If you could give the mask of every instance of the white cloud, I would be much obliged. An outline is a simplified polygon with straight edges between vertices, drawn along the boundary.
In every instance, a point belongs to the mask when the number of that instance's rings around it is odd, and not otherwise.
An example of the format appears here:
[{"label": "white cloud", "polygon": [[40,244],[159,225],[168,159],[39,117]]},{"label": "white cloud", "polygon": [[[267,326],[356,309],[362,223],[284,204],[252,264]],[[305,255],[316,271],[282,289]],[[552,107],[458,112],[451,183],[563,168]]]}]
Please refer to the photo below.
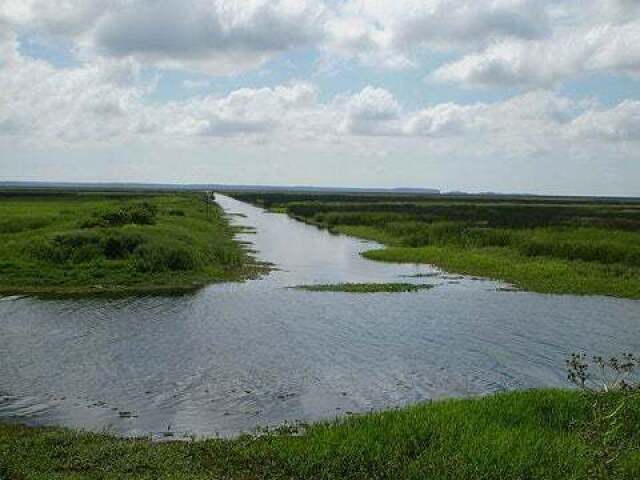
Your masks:
[{"label": "white cloud", "polygon": [[626,141],[638,139],[640,109],[637,102],[623,102],[613,108],[606,109],[591,101],[582,102],[559,96],[549,91],[537,90],[496,103],[474,103],[465,105],[446,102],[423,108],[406,109],[389,90],[369,86],[352,95],[339,95],[328,101],[320,102],[318,88],[307,82],[298,80],[274,87],[237,89],[224,96],[208,95],[164,103],[146,101],[156,85],[142,79],[139,63],[130,58],[93,61],[71,68],[57,68],[45,62],[21,55],[10,35],[0,46],[3,52],[3,66],[0,70],[0,125],[4,134],[35,142],[78,144],[90,142],[120,142],[124,139],[153,136],[158,141],[170,142],[176,139],[232,139],[239,142],[250,141],[328,144],[365,138],[421,138],[425,142],[450,139],[453,148],[461,138],[468,142],[489,140],[495,148],[528,149],[535,145],[539,148],[552,138],[567,141],[575,137]]},{"label": "white cloud", "polygon": [[382,67],[400,68],[415,65],[414,55],[419,48],[446,50],[466,49],[504,38],[538,38],[548,30],[545,2],[529,0],[496,0],[489,2],[479,2],[471,0],[405,0],[401,2],[390,2],[382,0],[351,0],[345,2],[327,22],[324,44],[327,54],[357,59],[365,64]]},{"label": "white cloud", "polygon": [[0,5],[0,22],[20,31],[58,36],[70,40],[81,58],[132,58],[144,66],[182,69],[217,75],[233,74],[257,68],[278,54],[293,49],[306,47],[318,49],[330,63],[343,59],[354,59],[370,66],[399,69],[418,65],[421,51],[443,50],[461,56],[435,71],[434,78],[469,85],[514,85],[547,86],[585,71],[607,71],[637,74],[640,69],[640,3],[636,0],[490,0],[405,0],[394,2],[382,0],[183,0],[5,0]]},{"label": "white cloud", "polygon": [[445,103],[419,111],[412,115],[406,123],[403,130],[407,135],[426,136],[432,136],[459,135],[467,131],[472,130],[476,121],[476,115],[480,114],[487,108],[483,105],[479,105],[463,106],[451,103]]},{"label": "white cloud", "polygon": [[238,89],[225,96],[203,96],[179,102],[149,103],[147,97],[155,86],[141,78],[139,64],[132,58],[101,60],[72,68],[55,68],[49,63],[20,55],[11,38],[0,45],[6,54],[0,73],[0,123],[4,133],[23,138],[27,141],[78,144],[90,142],[120,141],[131,137],[151,135],[166,139],[195,136],[208,137],[252,137],[274,131],[281,125],[301,131],[306,126],[302,118],[318,116],[317,90],[310,83],[299,81],[271,88]]},{"label": "white cloud", "polygon": [[118,8],[123,4],[125,0],[115,0],[111,2],[106,0],[4,0],[0,5],[0,18],[13,25],[40,30],[54,35],[69,36],[78,35],[92,27],[97,18],[104,14],[110,6]]},{"label": "white cloud", "polygon": [[360,135],[397,135],[399,131],[398,121],[401,110],[400,105],[389,91],[381,88],[375,88],[368,86],[358,93],[345,99],[342,107],[345,112],[343,120],[339,128],[342,133]]},{"label": "white cloud", "polygon": [[230,74],[258,67],[275,54],[299,47],[316,47],[334,56],[357,59],[365,63],[382,67],[403,68],[414,64],[412,57],[417,48],[464,49],[504,38],[538,39],[549,27],[544,2],[532,0],[493,0],[487,3],[468,0],[405,0],[399,3],[380,0],[348,0],[338,3],[325,0],[115,0],[5,0],[0,9],[0,17],[14,26],[69,38],[86,54],[120,57],[131,56],[148,65],[195,70],[213,74]]},{"label": "white cloud", "polygon": [[250,136],[274,131],[281,125],[288,127],[288,121],[294,122],[291,116],[299,116],[315,105],[316,99],[316,89],[306,82],[298,82],[273,88],[250,89],[246,88],[237,90],[224,97],[207,96],[183,102],[175,102],[161,108],[156,112],[158,117],[165,117],[170,120],[165,123],[164,132],[173,135],[195,135],[215,137]]},{"label": "white cloud", "polygon": [[572,133],[577,136],[588,139],[595,140],[603,139],[609,141],[633,141],[640,142],[640,101],[630,100],[626,100],[610,109],[591,110],[586,112],[574,119],[571,125]]},{"label": "white cloud", "polygon": [[[18,152],[27,144],[45,151],[72,152],[105,145],[126,153],[125,144],[147,145],[149,161],[175,147],[182,149],[187,168],[190,152],[223,149],[228,159],[253,157],[264,160],[266,172],[284,156],[290,168],[298,158],[288,152],[319,152],[315,158],[342,158],[345,164],[360,157],[362,166],[375,157],[387,159],[389,173],[406,155],[415,158],[415,173],[434,158],[441,159],[440,167],[466,161],[486,165],[505,159],[531,165],[554,158],[560,163],[583,159],[586,165],[613,165],[617,162],[634,162],[640,150],[640,106],[634,99],[603,107],[596,99],[581,101],[554,94],[557,83],[585,72],[605,72],[637,76],[640,72],[639,1],[611,0],[601,2],[557,1],[494,0],[486,2],[435,0],[312,2],[308,0],[251,1],[213,0],[155,0],[88,1],[0,0],[0,152]],[[329,96],[305,79],[284,79],[281,85],[258,88],[236,88],[224,95],[207,95],[207,88],[218,90],[226,84],[242,85],[240,76],[229,81],[205,75],[168,77],[182,82],[181,96],[190,93],[195,96],[177,101],[163,99],[167,91],[155,91],[156,67],[168,67],[217,75],[237,73],[256,68],[275,55],[305,45],[339,62],[346,59],[382,68],[417,67],[429,51],[446,50],[453,60],[436,71],[435,78],[471,86],[525,85],[524,93],[502,101],[486,102],[452,103],[439,90],[424,96],[442,99],[427,106],[410,101],[409,92],[400,102],[389,87],[388,76],[374,77],[370,69],[353,69],[355,84],[374,84],[349,94]],[[48,41],[55,42],[75,61],[51,63],[28,56],[27,52],[46,58]],[[19,48],[19,40],[34,34],[45,48]],[[282,77],[279,72],[271,77],[254,75],[252,81]],[[309,172],[322,170],[321,164],[307,165]],[[429,84],[410,84],[409,89],[427,88]],[[9,160],[1,158],[3,172]],[[342,83],[329,86],[339,91]]]},{"label": "white cloud", "polygon": [[17,52],[15,44],[10,41],[3,44],[3,64],[0,70],[0,119],[13,125],[13,133],[23,133],[29,136],[65,139],[69,141],[80,141],[87,138],[106,138],[120,135],[133,123],[137,121],[137,108],[150,86],[140,81],[138,65],[131,60],[101,60],[73,69],[57,69],[45,62],[24,57]]},{"label": "white cloud", "polygon": [[68,0],[62,1],[40,0],[4,0],[8,2],[0,7],[0,18],[20,28],[39,31],[72,39],[85,55],[89,54],[120,58],[131,57],[148,65],[194,70],[217,75],[235,73],[257,67],[277,53],[312,43],[320,36],[323,23],[321,19],[325,11],[323,4],[309,0],[191,0],[187,2],[180,0]]},{"label": "white cloud", "polygon": [[145,0],[128,4],[126,8],[116,9],[102,17],[96,26],[93,35],[94,47],[100,52],[115,56],[133,56],[147,62],[166,67],[183,67],[215,74],[227,74],[257,67],[276,53],[311,43],[319,34],[319,21],[324,9],[314,2],[305,0],[256,0],[236,2],[193,0],[189,8],[185,8],[184,2],[176,0]]},{"label": "white cloud", "polygon": [[640,21],[637,15],[619,23],[612,22],[569,29],[560,29],[553,35],[547,38],[536,40],[508,39],[492,44],[482,51],[469,54],[442,66],[434,72],[433,78],[440,81],[455,82],[470,86],[492,86],[511,85],[550,86],[573,76],[588,72],[608,72],[636,75],[640,73]]}]

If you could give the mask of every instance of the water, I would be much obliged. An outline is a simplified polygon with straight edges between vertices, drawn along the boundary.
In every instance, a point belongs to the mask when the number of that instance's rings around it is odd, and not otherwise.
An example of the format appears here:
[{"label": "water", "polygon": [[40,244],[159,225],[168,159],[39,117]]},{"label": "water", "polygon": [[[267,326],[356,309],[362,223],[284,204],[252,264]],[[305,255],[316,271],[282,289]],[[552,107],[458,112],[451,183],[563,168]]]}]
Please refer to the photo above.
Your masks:
[{"label": "water", "polygon": [[[125,435],[165,435],[227,436],[289,421],[306,421],[406,404],[432,398],[490,393],[502,390],[542,386],[565,386],[564,358],[571,352],[614,353],[640,350],[640,302],[602,297],[575,297],[499,291],[497,282],[446,275],[428,266],[382,264],[363,259],[358,253],[377,245],[330,233],[219,195],[218,202],[228,211],[246,215],[233,217],[234,223],[255,226],[258,232],[240,236],[253,243],[260,259],[275,263],[280,269],[259,280],[210,286],[194,294],[180,297],[143,297],[118,299],[42,300],[27,298],[0,299],[0,418],[31,424],[62,425]],[[309,292],[284,288],[291,285],[345,281],[434,283],[434,289],[398,294],[354,294]],[[433,277],[410,278],[405,275],[432,273]]]}]

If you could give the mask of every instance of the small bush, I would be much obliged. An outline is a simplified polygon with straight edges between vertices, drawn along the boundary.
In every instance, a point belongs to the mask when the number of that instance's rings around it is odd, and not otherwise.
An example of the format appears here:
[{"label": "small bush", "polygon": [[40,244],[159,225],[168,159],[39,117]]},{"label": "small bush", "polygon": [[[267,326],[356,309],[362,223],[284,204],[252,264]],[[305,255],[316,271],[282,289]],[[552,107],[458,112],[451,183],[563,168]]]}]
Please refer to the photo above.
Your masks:
[{"label": "small bush", "polygon": [[227,246],[223,245],[220,245],[210,249],[210,253],[214,260],[214,263],[218,263],[226,267],[238,266],[243,264],[245,260],[244,254],[232,245]]},{"label": "small bush", "polygon": [[19,233],[24,231],[33,230],[45,227],[54,221],[53,217],[22,218],[19,217],[12,217],[0,220],[0,234],[8,234]]},{"label": "small bush", "polygon": [[638,433],[637,426],[640,419],[640,380],[639,376],[640,358],[630,353],[608,359],[598,356],[589,361],[585,354],[573,353],[567,361],[568,377],[569,381],[579,388],[585,396],[591,408],[590,418],[582,425],[581,434],[589,448],[592,478],[605,480],[611,478],[617,478],[620,460],[629,449],[638,450]]},{"label": "small bush", "polygon": [[185,216],[185,212],[183,210],[179,209],[173,209],[169,210],[168,214],[172,216],[178,216],[182,217]]},{"label": "small bush", "polygon": [[105,256],[109,259],[120,259],[125,258],[134,252],[136,248],[144,242],[144,238],[140,235],[135,233],[119,232],[116,234],[111,234],[104,238],[102,242],[102,249]]},{"label": "small bush", "polygon": [[51,263],[60,264],[70,261],[74,263],[83,263],[92,261],[103,256],[111,260],[125,258],[132,254],[136,248],[144,242],[144,237],[138,234],[129,232],[114,232],[105,236],[97,232],[76,231],[59,234],[50,239],[39,239],[32,242],[28,248],[28,254],[33,258]]},{"label": "small bush", "polygon": [[92,261],[102,256],[102,251],[97,244],[85,244],[73,250],[70,256],[70,260],[74,263],[87,263]]},{"label": "small bush", "polygon": [[154,206],[145,202],[144,203],[137,205],[132,206],[127,209],[127,211],[130,217],[130,221],[129,223],[141,225],[149,225],[155,223],[155,219],[157,212],[157,208]]},{"label": "small bush", "polygon": [[135,249],[134,262],[134,267],[137,271],[148,273],[156,273],[168,271],[186,271],[195,269],[200,265],[194,253],[184,247],[176,246],[169,247],[161,245],[144,244]]},{"label": "small bush", "polygon": [[100,213],[88,220],[82,223],[81,228],[104,228],[121,226],[129,224],[146,225],[154,224],[157,213],[157,206],[145,202],[137,204],[127,205],[121,208]]},{"label": "small bush", "polygon": [[40,239],[32,241],[27,248],[27,253],[33,258],[42,261],[59,264],[72,260],[78,262],[88,261],[93,259],[100,255],[100,237],[92,232],[73,231],[57,235],[50,239]]}]

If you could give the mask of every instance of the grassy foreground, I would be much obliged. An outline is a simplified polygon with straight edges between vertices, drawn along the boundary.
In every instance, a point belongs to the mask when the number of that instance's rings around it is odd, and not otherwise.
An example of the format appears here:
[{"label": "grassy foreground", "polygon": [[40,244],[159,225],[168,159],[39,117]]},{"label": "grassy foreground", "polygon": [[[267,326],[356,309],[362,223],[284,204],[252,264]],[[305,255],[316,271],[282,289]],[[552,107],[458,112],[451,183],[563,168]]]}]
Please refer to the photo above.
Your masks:
[{"label": "grassy foreground", "polygon": [[528,290],[545,293],[595,294],[640,299],[640,201],[615,199],[604,200],[531,197],[454,197],[391,195],[334,195],[251,193],[233,195],[238,199],[253,202],[275,211],[285,212],[295,218],[336,232],[376,241],[389,248],[363,253],[368,258],[382,261],[433,264],[451,272],[482,276],[508,281]]},{"label": "grassy foreground", "polygon": [[0,294],[26,294],[49,295],[147,293],[193,290],[208,282],[238,279],[250,273],[248,254],[233,239],[234,231],[229,225],[221,209],[213,203],[206,204],[202,195],[190,194],[71,194],[35,195],[3,194],[0,198]]},{"label": "grassy foreground", "polygon": [[[0,424],[0,479],[286,479],[501,479],[589,479],[590,451],[577,432],[580,424],[587,419],[589,410],[584,397],[573,391],[533,390],[495,395],[478,399],[451,400],[417,405],[402,409],[353,417],[334,422],[310,425],[303,435],[274,434],[256,438],[247,436],[231,440],[212,439],[191,442],[155,443],[145,440],[126,440],[98,434],[82,433],[56,428],[35,428]],[[640,479],[639,429],[632,427],[628,436],[628,446],[616,463],[615,479]],[[630,425],[637,425],[640,416],[628,419]]]}]

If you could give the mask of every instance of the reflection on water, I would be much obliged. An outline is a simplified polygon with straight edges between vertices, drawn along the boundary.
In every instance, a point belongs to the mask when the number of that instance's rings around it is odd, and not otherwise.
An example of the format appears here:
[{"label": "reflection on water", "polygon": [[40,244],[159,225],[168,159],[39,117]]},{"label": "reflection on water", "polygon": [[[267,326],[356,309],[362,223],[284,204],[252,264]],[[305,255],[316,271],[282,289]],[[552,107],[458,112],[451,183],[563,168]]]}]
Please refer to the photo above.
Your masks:
[{"label": "reflection on water", "polygon": [[[640,350],[640,302],[599,297],[558,296],[499,291],[500,283],[469,278],[455,279],[426,266],[382,264],[362,259],[358,252],[376,245],[326,232],[221,196],[217,200],[229,212],[243,213],[247,218],[233,216],[234,223],[256,226],[256,233],[240,235],[253,243],[260,259],[275,263],[280,269],[261,279],[243,283],[215,284],[189,296],[70,300],[42,300],[12,297],[0,300],[0,417],[28,423],[63,425],[130,435],[162,434],[228,435],[286,421],[309,420],[400,405],[436,397],[476,394],[536,386],[566,386],[563,361],[569,352],[580,350],[605,353]],[[437,288],[412,293],[359,295],[307,292],[283,287],[306,283],[401,281],[437,284]]]}]

